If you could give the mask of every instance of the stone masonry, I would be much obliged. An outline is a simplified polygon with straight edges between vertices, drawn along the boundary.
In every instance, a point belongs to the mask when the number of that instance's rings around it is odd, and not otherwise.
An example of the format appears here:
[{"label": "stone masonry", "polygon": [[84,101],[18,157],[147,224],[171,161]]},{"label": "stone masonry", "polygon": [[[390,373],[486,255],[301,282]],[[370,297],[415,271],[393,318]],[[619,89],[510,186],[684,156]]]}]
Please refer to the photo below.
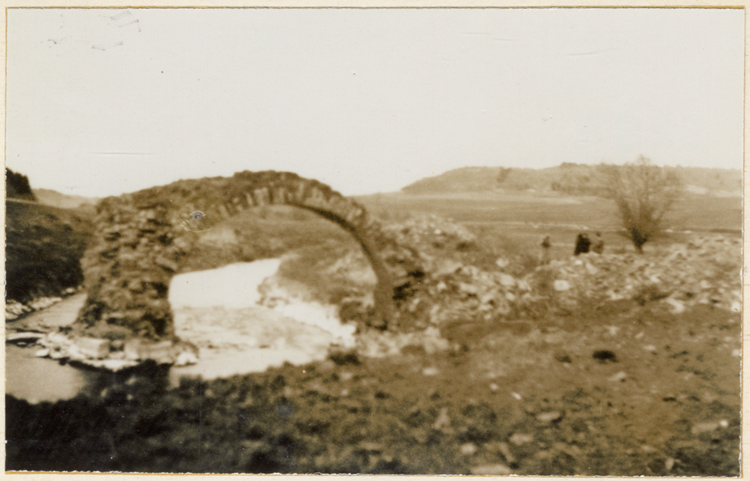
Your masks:
[{"label": "stone masonry", "polygon": [[396,316],[393,298],[395,289],[409,281],[410,272],[418,271],[413,260],[419,257],[395,243],[361,205],[346,198],[326,185],[291,173],[269,171],[261,172],[244,171],[229,178],[209,178],[181,181],[120,196],[103,199],[98,206],[94,238],[82,261],[88,297],[75,323],[83,335],[98,337],[111,331],[153,340],[174,338],[173,318],[168,299],[170,280],[180,270],[181,262],[188,255],[199,233],[249,208],[275,204],[291,205],[312,211],[338,224],[356,238],[367,256],[378,279],[375,295],[376,327],[385,328]]}]

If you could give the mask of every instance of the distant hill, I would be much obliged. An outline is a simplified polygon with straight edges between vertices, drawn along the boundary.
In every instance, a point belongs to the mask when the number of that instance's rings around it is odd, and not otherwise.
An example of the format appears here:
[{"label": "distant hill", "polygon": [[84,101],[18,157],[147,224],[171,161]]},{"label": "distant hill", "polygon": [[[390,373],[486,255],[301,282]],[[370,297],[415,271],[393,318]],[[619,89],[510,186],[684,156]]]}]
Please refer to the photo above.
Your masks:
[{"label": "distant hill", "polygon": [[94,206],[100,199],[79,196],[67,195],[54,190],[46,189],[33,189],[33,193],[40,204],[66,209],[70,209],[89,208]]},{"label": "distant hill", "polygon": [[[564,163],[559,166],[542,169],[496,167],[469,167],[452,170],[436,176],[422,179],[403,188],[402,192],[416,194],[428,194],[493,191],[497,190],[551,192],[567,195],[598,195],[600,190],[596,182],[597,174],[595,165]],[[742,195],[742,170],[683,167],[677,167],[677,173],[682,179],[688,194],[722,197]]]}]

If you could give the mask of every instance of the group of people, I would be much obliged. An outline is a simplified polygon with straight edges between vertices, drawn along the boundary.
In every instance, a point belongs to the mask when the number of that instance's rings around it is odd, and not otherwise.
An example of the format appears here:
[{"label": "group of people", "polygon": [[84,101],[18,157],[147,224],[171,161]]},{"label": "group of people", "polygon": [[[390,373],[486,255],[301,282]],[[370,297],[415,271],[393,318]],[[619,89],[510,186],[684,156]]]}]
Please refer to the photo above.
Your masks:
[{"label": "group of people", "polygon": [[[592,252],[598,254],[602,254],[604,249],[604,241],[601,235],[601,232],[596,232],[593,240],[589,238],[587,233],[581,233],[577,236],[574,254],[576,256]],[[541,244],[542,249],[541,258],[541,264],[548,264],[550,260],[550,251],[551,245],[550,236],[546,235]]]},{"label": "group of people", "polygon": [[576,256],[587,253],[591,251],[598,254],[603,254],[604,242],[600,232],[596,232],[595,237],[592,241],[586,233],[580,233],[577,238],[574,254]]}]

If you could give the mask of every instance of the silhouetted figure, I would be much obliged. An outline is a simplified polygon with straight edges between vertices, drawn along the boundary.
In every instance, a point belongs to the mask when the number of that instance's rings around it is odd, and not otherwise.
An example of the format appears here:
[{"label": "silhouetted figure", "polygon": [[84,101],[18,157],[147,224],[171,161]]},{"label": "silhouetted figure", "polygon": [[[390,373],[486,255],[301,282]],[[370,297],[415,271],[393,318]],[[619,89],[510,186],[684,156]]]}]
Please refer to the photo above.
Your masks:
[{"label": "silhouetted figure", "polygon": [[543,238],[541,245],[542,250],[541,251],[540,264],[545,265],[550,262],[550,252],[551,244],[549,234]]},{"label": "silhouetted figure", "polygon": [[591,242],[586,233],[582,233],[578,235],[575,250],[574,255],[577,256],[582,253],[588,253],[591,245]]},{"label": "silhouetted figure", "polygon": [[604,246],[604,242],[600,232],[596,232],[596,236],[594,240],[593,239],[593,244],[591,248],[592,251],[597,254],[602,254],[603,252]]}]

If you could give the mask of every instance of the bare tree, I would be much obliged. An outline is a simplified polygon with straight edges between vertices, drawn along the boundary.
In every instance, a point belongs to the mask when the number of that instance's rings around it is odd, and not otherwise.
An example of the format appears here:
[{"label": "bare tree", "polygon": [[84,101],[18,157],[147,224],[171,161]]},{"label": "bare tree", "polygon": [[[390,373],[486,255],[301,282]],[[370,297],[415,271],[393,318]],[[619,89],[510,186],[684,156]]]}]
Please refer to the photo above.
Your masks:
[{"label": "bare tree", "polygon": [[646,157],[640,156],[637,161],[620,166],[610,165],[600,165],[603,195],[615,201],[621,223],[638,252],[642,253],[644,244],[662,231],[665,214],[669,211],[682,194],[682,183],[675,169],[656,166]]}]

